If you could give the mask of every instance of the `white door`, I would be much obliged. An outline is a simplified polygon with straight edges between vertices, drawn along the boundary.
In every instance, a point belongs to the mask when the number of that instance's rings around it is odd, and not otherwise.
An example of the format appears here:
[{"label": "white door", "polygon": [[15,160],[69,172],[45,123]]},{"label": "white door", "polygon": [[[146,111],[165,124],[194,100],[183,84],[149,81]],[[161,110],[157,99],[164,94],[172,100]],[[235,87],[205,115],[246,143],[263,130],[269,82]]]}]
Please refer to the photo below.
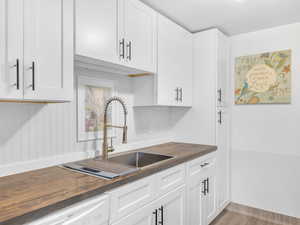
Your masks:
[{"label": "white door", "polygon": [[[118,40],[118,0],[76,0],[76,54],[101,60],[114,63],[119,63]],[[123,43],[120,43],[120,50],[123,51],[122,46]],[[122,53],[120,52],[120,56]]]},{"label": "white door", "polygon": [[171,105],[169,106],[177,105],[179,100],[179,88],[176,81],[178,77],[177,71],[180,64],[181,63],[178,57],[179,53],[177,49],[177,44],[182,40],[178,35],[179,26],[167,18],[159,14],[158,17],[158,61],[157,70],[158,68],[157,77],[157,103],[160,105]]},{"label": "white door", "polygon": [[159,208],[158,219],[158,223],[156,224],[171,225],[185,225],[186,223],[186,192],[185,185],[173,191],[166,195],[157,202],[161,205]]},{"label": "white door", "polygon": [[[138,0],[119,0],[120,4],[124,10],[124,14],[120,16],[124,19],[123,23],[125,43],[125,58],[129,66],[135,68],[150,72],[156,72],[156,57],[157,35],[157,14],[155,11]],[[122,37],[119,38],[122,40]]]},{"label": "white door", "polygon": [[228,67],[229,61],[228,63],[229,54],[228,43],[228,39],[225,35],[218,31],[217,32],[217,53],[216,51],[217,57],[217,105],[218,107],[222,107],[226,106],[226,98],[228,74]]},{"label": "white door", "polygon": [[192,79],[193,75],[192,44],[192,34],[162,15],[158,15],[158,55],[157,90],[158,104],[176,106],[192,106]]},{"label": "white door", "polygon": [[155,221],[157,217],[155,213],[156,212],[157,212],[153,204],[150,204],[138,210],[126,217],[117,222],[112,224],[113,225],[153,225],[157,224]]},{"label": "white door", "polygon": [[206,208],[205,206],[206,214],[205,212],[206,218],[206,223],[204,224],[210,224],[214,218],[215,217],[216,207],[216,187],[214,170],[211,170],[206,179],[207,179],[206,184],[206,194],[205,199],[206,197]]},{"label": "white door", "polygon": [[23,54],[23,0],[0,0],[0,99],[23,99],[23,79],[22,71],[23,62],[22,60]]},{"label": "white door", "polygon": [[218,148],[216,160],[217,160],[216,167],[216,182],[217,192],[216,190],[217,196],[216,195],[217,200],[217,207],[219,208],[223,208],[227,203],[229,199],[229,156],[228,139],[228,114],[226,110],[221,108],[217,110],[217,129],[216,127],[217,133],[217,142]]},{"label": "white door", "polygon": [[192,106],[193,102],[193,42],[192,37],[193,35],[189,32],[184,30],[180,33],[182,33],[182,40],[180,45],[178,46],[180,54],[179,53],[180,63],[180,69],[177,76],[178,78],[178,83],[176,86],[180,87],[179,99],[178,104],[182,106]]},{"label": "white door", "polygon": [[24,0],[25,17],[24,26],[24,98],[30,100],[39,100],[60,101],[71,100],[73,96],[72,92],[73,90],[73,28],[74,4],[73,0]]},{"label": "white door", "polygon": [[196,174],[190,178],[188,183],[187,198],[187,224],[190,225],[205,225],[206,201],[204,197],[204,179],[203,179],[198,175],[200,174]]}]

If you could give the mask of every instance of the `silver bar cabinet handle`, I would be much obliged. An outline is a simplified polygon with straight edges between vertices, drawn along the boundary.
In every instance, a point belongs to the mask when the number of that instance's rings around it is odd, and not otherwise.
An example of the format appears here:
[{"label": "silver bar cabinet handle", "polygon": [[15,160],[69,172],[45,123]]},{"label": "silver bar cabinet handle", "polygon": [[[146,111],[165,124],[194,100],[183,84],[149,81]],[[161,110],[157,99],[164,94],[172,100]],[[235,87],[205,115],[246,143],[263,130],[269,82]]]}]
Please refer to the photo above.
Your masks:
[{"label": "silver bar cabinet handle", "polygon": [[13,85],[17,87],[16,88],[18,91],[20,88],[20,66],[19,59],[16,59],[16,63],[13,67],[17,68],[16,69],[16,83]]},{"label": "silver bar cabinet handle", "polygon": [[29,68],[32,72],[32,84],[30,86],[34,92],[35,90],[35,63],[33,60],[31,67]]},{"label": "silver bar cabinet handle", "polygon": [[123,37],[122,39],[119,43],[120,47],[120,57],[124,59],[125,57],[125,40]]}]

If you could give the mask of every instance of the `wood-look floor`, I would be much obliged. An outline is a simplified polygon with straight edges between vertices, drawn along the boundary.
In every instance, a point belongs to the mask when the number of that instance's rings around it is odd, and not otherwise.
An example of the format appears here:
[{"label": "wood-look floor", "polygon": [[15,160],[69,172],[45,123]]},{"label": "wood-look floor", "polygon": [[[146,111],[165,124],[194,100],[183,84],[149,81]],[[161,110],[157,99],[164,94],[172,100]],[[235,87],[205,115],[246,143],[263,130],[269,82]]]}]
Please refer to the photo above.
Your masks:
[{"label": "wood-look floor", "polygon": [[227,210],[224,210],[221,215],[216,218],[210,225],[300,225],[300,221],[286,221],[286,223],[281,222],[283,221],[278,221],[278,223],[273,221],[273,222],[259,218],[243,214],[240,213]]}]

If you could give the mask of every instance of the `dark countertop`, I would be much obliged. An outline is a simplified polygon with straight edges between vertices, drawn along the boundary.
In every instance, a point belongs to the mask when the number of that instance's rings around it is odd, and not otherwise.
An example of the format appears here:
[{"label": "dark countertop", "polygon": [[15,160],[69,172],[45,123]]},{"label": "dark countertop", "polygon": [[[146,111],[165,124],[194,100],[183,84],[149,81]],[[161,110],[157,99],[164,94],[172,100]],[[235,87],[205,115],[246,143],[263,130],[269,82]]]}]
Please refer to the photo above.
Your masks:
[{"label": "dark countertop", "polygon": [[23,224],[48,214],[52,212],[96,195],[98,195],[114,188],[142,178],[179,164],[207,154],[216,151],[217,147],[213,146],[179,143],[167,143],[159,145],[144,148],[135,150],[150,153],[155,153],[173,156],[174,158],[145,167],[131,174],[110,180],[100,178],[76,172],[57,166],[19,174],[4,177],[0,178],[0,225],[6,225]]}]

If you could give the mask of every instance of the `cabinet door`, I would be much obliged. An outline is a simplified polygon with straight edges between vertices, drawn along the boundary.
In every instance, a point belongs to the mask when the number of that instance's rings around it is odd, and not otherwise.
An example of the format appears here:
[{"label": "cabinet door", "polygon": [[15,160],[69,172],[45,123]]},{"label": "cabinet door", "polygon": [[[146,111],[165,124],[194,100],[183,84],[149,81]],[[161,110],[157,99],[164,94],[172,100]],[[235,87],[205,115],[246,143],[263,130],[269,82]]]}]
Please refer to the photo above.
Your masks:
[{"label": "cabinet door", "polygon": [[222,107],[226,106],[226,100],[228,73],[229,73],[228,68],[228,64],[229,64],[228,60],[229,56],[228,38],[223,34],[221,32],[217,31],[217,80],[217,105],[218,107]]},{"label": "cabinet door", "polygon": [[217,197],[216,195],[217,201],[217,208],[220,209],[224,208],[227,203],[228,203],[229,199],[229,161],[230,155],[229,157],[228,136],[229,131],[228,122],[228,114],[226,110],[224,109],[218,109],[217,126],[217,144],[218,148],[216,160],[217,161],[216,166],[216,181],[217,191],[216,189]]},{"label": "cabinet door", "polygon": [[180,69],[176,72],[178,73],[177,78],[178,78],[176,86],[178,86],[180,91],[179,95],[179,99],[178,103],[180,106],[184,106],[188,107],[192,106],[193,102],[193,47],[192,34],[184,30],[182,32],[182,42],[177,47],[179,48],[178,51],[181,54],[179,55],[180,61],[180,67],[177,69]]},{"label": "cabinet door", "polygon": [[204,191],[204,179],[200,179],[202,178],[198,174],[193,175],[195,176],[190,177],[188,182],[187,199],[187,213],[188,211],[187,220],[187,224],[190,225],[205,225],[205,214],[206,200],[203,193]]},{"label": "cabinet door", "polygon": [[37,100],[60,101],[71,100],[73,96],[73,28],[74,4],[73,0],[24,0],[25,15],[24,28],[24,99]]},{"label": "cabinet door", "polygon": [[118,44],[118,0],[76,0],[76,54],[101,60],[114,63],[119,63]]},{"label": "cabinet door", "polygon": [[123,5],[124,13],[123,17],[124,19],[123,23],[124,27],[124,35],[126,44],[126,59],[129,66],[146,71],[151,72],[156,72],[156,57],[157,35],[157,15],[155,11],[138,0],[120,0],[121,6]]},{"label": "cabinet door", "polygon": [[158,224],[169,225],[185,225],[186,223],[186,192],[185,185],[173,191],[166,195],[157,202],[162,205],[159,208],[158,220]]},{"label": "cabinet door", "polygon": [[23,97],[22,57],[23,55],[22,49],[23,49],[23,0],[0,0],[0,99],[22,99]]},{"label": "cabinet door", "polygon": [[192,62],[192,35],[181,27],[162,15],[158,15],[158,62],[157,85],[157,90],[158,104],[175,106],[186,105],[191,105],[192,101]]},{"label": "cabinet door", "polygon": [[206,204],[205,211],[206,209],[205,217],[206,223],[204,224],[210,224],[215,217],[216,209],[216,189],[215,176],[214,171],[211,171],[207,177],[207,184],[206,182],[207,188],[207,192],[205,197],[206,199]]}]

